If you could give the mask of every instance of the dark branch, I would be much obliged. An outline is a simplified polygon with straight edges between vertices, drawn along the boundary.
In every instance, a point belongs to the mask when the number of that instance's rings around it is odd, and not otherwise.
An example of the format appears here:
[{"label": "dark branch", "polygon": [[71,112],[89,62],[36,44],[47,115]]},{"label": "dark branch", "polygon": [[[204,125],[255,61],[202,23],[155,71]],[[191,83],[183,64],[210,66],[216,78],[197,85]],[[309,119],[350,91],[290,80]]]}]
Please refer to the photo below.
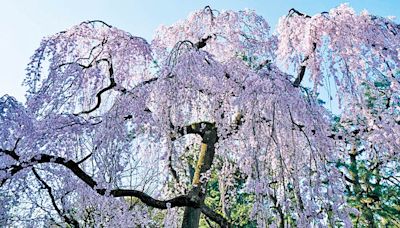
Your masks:
[{"label": "dark branch", "polygon": [[212,220],[213,221],[220,225],[221,227],[225,228],[229,227],[233,227],[228,220],[208,207],[206,205],[202,205],[200,208],[202,213]]},{"label": "dark branch", "polygon": [[[196,134],[202,137],[206,131],[211,129],[214,128],[215,124],[214,123],[206,122],[200,122],[196,123],[182,127],[178,127],[177,130],[178,136],[182,136],[188,134]],[[177,137],[172,137],[172,140],[175,140],[176,138]]]},{"label": "dark branch", "polygon": [[15,160],[19,160],[19,156],[17,155],[15,151],[19,142],[22,139],[18,138],[16,141],[16,142],[13,149],[10,150],[0,149],[0,152],[5,153],[5,154],[10,156],[11,157]]},{"label": "dark branch", "polygon": [[[309,56],[306,56],[303,60],[301,66],[299,67],[299,71],[297,76],[293,84],[294,87],[299,87],[304,77],[306,69],[306,63],[309,59]],[[313,43],[313,48],[312,52],[314,52],[316,49],[316,43]]]},{"label": "dark branch", "polygon": [[81,160],[76,163],[78,165],[82,163],[92,156],[92,153],[90,153]]},{"label": "dark branch", "polygon": [[198,49],[200,49],[206,46],[206,42],[213,37],[210,35],[206,36],[208,37],[203,38],[198,42],[193,45]]},{"label": "dark branch", "polygon": [[89,110],[83,111],[78,114],[88,114],[94,111],[100,107],[101,101],[101,95],[106,92],[117,86],[117,85],[113,76],[114,72],[112,64],[109,60],[105,60],[108,62],[109,66],[109,71],[110,85],[100,90],[96,95],[97,101],[95,106]]},{"label": "dark branch", "polygon": [[94,25],[95,23],[99,23],[109,28],[113,27],[112,26],[101,20],[91,20],[89,21],[85,21],[81,23],[81,25],[83,24],[87,24]]},{"label": "dark branch", "polygon": [[295,14],[299,16],[302,16],[307,18],[311,18],[312,17],[308,15],[300,12],[297,10],[293,8],[291,8],[288,13],[287,17],[290,17]]},{"label": "dark branch", "polygon": [[346,181],[352,184],[355,184],[355,181],[352,179],[348,177],[348,176],[343,173],[342,174],[343,176]]},{"label": "dark branch", "polygon": [[55,198],[52,192],[52,188],[43,180],[37,172],[35,168],[32,168],[33,173],[38,180],[44,187],[47,191],[51,200],[51,202],[54,208],[61,218],[62,217],[65,221],[65,222],[73,226],[74,227],[79,227],[79,222],[74,219],[69,218],[69,217],[62,212],[57,205]]},{"label": "dark branch", "polygon": [[[137,198],[147,205],[155,208],[162,209],[166,209],[169,207],[182,207],[187,206],[197,208],[200,206],[199,203],[190,198],[189,196],[185,195],[178,196],[174,198],[167,200],[158,200],[153,198],[147,194],[143,192],[137,190],[119,189],[113,189],[115,190],[111,190],[109,194],[114,197],[135,197]],[[100,194],[103,195],[107,194],[105,189],[101,189],[96,191]]]},{"label": "dark branch", "polygon": [[57,205],[54,195],[52,193],[52,189],[40,176],[37,172],[35,168],[32,168],[32,171],[35,176],[38,180],[44,187],[48,192],[51,200],[51,202],[54,208],[58,214],[62,217],[62,213],[58,206]]},{"label": "dark branch", "polygon": [[[82,180],[88,185],[92,188],[94,188],[97,184],[94,180],[81,169],[78,165],[78,164],[71,160],[68,160],[64,158],[51,155],[43,154],[38,154],[26,161],[23,161],[19,163],[2,169],[2,170],[6,171],[12,176],[27,167],[31,167],[36,164],[50,163],[54,163],[62,165],[69,169],[78,177]],[[2,179],[0,183],[1,187],[7,179]]]},{"label": "dark branch", "polygon": [[160,78],[156,77],[154,78],[152,78],[142,82],[135,86],[135,89],[149,84],[158,80]]},{"label": "dark branch", "polygon": [[[169,200],[157,200],[146,194],[140,191],[134,190],[116,189],[108,191],[105,189],[97,188],[97,182],[80,168],[76,162],[64,158],[51,155],[44,154],[40,154],[33,157],[26,162],[22,162],[17,165],[12,165],[4,170],[8,170],[11,175],[12,176],[27,167],[31,167],[36,164],[52,163],[59,164],[67,168],[86,184],[89,186],[99,194],[104,195],[108,194],[112,196],[117,197],[133,196],[139,198],[143,202],[149,206],[161,209],[166,209],[169,202],[172,207],[180,206],[184,206],[199,207],[198,203],[192,200],[187,196],[179,196]],[[7,179],[2,179],[1,186],[6,180]]]},{"label": "dark branch", "polygon": [[272,61],[268,59],[264,61],[259,64],[255,69],[257,71],[262,69],[266,66],[269,66],[271,62]]},{"label": "dark branch", "polygon": [[168,166],[171,172],[173,177],[176,181],[178,184],[179,182],[179,177],[177,172],[174,168],[172,164],[172,153],[170,153],[168,160],[169,161]]},{"label": "dark branch", "polygon": [[[68,62],[64,63],[59,65],[58,68],[65,66],[76,64],[82,68],[83,69],[87,69],[93,66],[94,63],[97,63],[96,64],[102,61],[104,61],[108,62],[108,60],[106,59],[97,59],[103,51],[104,45],[108,42],[106,38],[104,38],[101,43],[98,44],[93,47],[90,52],[88,56],[89,57],[82,57],[75,60],[76,61]],[[92,56],[95,50],[100,47],[101,49],[96,56],[93,57],[89,64],[85,65],[78,62],[84,60],[89,60]]]},{"label": "dark branch", "polygon": [[[219,224],[226,224],[221,222],[225,220],[219,215],[214,212],[214,214],[209,210],[208,210],[195,198],[190,195],[184,195],[178,196],[174,198],[166,200],[158,200],[153,198],[147,194],[143,192],[137,190],[121,189],[117,189],[109,190],[101,188],[97,188],[97,182],[90,176],[83,171],[76,162],[64,158],[51,155],[43,154],[39,154],[24,162],[21,162],[16,165],[4,168],[4,170],[9,172],[12,176],[25,168],[31,167],[37,164],[52,163],[59,164],[67,168],[86,184],[99,194],[102,195],[109,195],[115,197],[136,197],[144,203],[149,206],[160,209],[166,209],[169,207],[186,207],[200,208],[205,211],[205,215],[209,217],[212,220]],[[1,179],[0,186],[4,184],[7,179]]]}]

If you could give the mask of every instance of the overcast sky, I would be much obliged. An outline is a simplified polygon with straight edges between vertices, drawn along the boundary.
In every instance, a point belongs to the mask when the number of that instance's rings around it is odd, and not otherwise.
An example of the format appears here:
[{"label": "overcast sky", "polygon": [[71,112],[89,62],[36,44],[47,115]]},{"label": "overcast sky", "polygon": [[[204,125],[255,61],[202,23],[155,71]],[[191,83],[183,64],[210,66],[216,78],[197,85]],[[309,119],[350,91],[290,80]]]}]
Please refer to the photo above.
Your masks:
[{"label": "overcast sky", "polygon": [[30,57],[38,46],[43,37],[66,29],[85,20],[100,19],[112,25],[125,30],[136,36],[140,36],[150,40],[156,28],[161,24],[167,25],[184,18],[192,11],[203,8],[208,5],[218,10],[227,9],[242,9],[246,8],[253,9],[259,14],[265,17],[270,24],[274,28],[280,16],[286,15],[290,8],[294,8],[311,15],[319,12],[326,11],[344,2],[348,2],[358,13],[365,8],[371,13],[383,16],[395,16],[400,17],[400,0],[363,0],[347,1],[325,0],[281,0],[277,1],[267,0],[216,0],[212,1],[196,0],[152,0],[110,1],[60,0],[5,0],[0,3],[0,25],[1,29],[0,38],[0,96],[7,94],[14,96],[20,101],[24,101],[24,89],[21,84],[25,75],[25,69]]}]

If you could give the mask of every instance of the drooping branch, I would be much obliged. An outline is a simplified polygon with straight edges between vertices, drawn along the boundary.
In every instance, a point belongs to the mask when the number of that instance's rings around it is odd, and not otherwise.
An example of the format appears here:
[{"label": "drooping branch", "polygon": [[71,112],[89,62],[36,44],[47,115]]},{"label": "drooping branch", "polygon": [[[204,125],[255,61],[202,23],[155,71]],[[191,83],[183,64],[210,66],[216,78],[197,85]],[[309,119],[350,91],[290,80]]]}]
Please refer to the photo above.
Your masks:
[{"label": "drooping branch", "polygon": [[19,137],[16,141],[15,145],[14,145],[13,149],[9,150],[5,149],[0,149],[0,152],[4,153],[9,156],[13,158],[15,160],[19,160],[19,156],[17,155],[15,151],[17,147],[17,146],[21,139]]},{"label": "drooping branch", "polygon": [[205,205],[202,205],[201,208],[200,207],[202,213],[213,221],[220,225],[222,228],[226,228],[233,227],[231,223],[225,218],[211,209]]},{"label": "drooping branch", "polygon": [[112,26],[101,20],[91,20],[89,21],[85,21],[81,23],[81,25],[84,24],[89,24],[94,26],[95,23],[99,23],[109,28],[112,28]]},{"label": "drooping branch", "polygon": [[[93,66],[94,63],[97,63],[96,64],[102,61],[109,61],[106,59],[96,59],[100,56],[104,49],[104,45],[109,41],[105,38],[103,38],[102,42],[94,46],[90,51],[87,57],[81,57],[71,62],[69,62],[63,63],[58,66],[58,68],[65,66],[76,64],[82,68],[85,69],[87,69]],[[83,60],[89,60],[91,57],[92,59],[89,63],[85,65],[80,63],[79,62]],[[94,56],[93,57],[93,53],[99,48],[101,48],[101,50]]]},{"label": "drooping branch", "polygon": [[[202,210],[206,210],[206,216],[211,216],[210,219],[221,225],[221,221],[225,221],[223,217],[215,213],[213,215],[210,211],[211,209],[207,210],[203,203],[198,201],[200,200],[192,195],[194,194],[181,195],[167,200],[158,200],[141,191],[129,189],[116,189],[110,190],[102,188],[98,188],[98,185],[96,181],[84,171],[80,168],[78,163],[61,157],[45,154],[39,154],[25,161],[20,161],[19,163],[0,169],[9,173],[9,178],[26,168],[32,167],[37,164],[52,163],[62,165],[73,173],[77,177],[99,194],[102,195],[108,195],[114,197],[135,197],[142,201],[145,204],[152,207],[160,209],[166,209],[169,207],[181,207],[202,208]],[[5,178],[0,181],[0,187],[9,179]]]},{"label": "drooping branch", "polygon": [[96,104],[94,107],[88,110],[80,112],[79,114],[88,114],[94,111],[100,107],[101,101],[101,95],[106,92],[117,86],[117,85],[114,78],[114,72],[112,64],[110,60],[105,60],[108,62],[109,68],[109,74],[110,84],[106,87],[100,90],[96,95],[96,100],[97,98]]},{"label": "drooping branch", "polygon": [[170,153],[168,159],[168,167],[171,172],[173,177],[176,181],[178,184],[180,180],[180,179],[178,174],[176,170],[174,168],[172,162],[172,153]]},{"label": "drooping branch", "polygon": [[51,202],[54,208],[58,214],[62,217],[63,217],[62,213],[57,204],[54,195],[52,193],[52,189],[40,176],[37,172],[35,168],[32,168],[32,171],[37,180],[41,183],[48,192],[51,200]]},{"label": "drooping branch", "polygon": [[52,188],[43,180],[37,172],[35,168],[32,168],[32,171],[35,176],[38,180],[44,187],[47,191],[49,195],[51,202],[54,208],[59,215],[61,217],[69,224],[74,227],[79,227],[79,222],[74,219],[69,217],[65,214],[62,211],[57,205],[55,198],[53,194]]},{"label": "drooping branch", "polygon": [[[77,177],[94,190],[100,195],[104,195],[108,194],[115,197],[120,197],[131,196],[139,198],[141,201],[150,206],[162,209],[167,209],[167,203],[171,203],[171,207],[182,206],[191,206],[195,207],[197,204],[189,199],[189,197],[185,196],[179,196],[170,200],[158,200],[154,199],[145,193],[135,190],[116,189],[112,190],[107,190],[102,188],[98,188],[97,183],[94,179],[81,169],[77,163],[71,160],[68,160],[64,158],[52,155],[40,154],[33,157],[27,161],[21,162],[19,164],[11,166],[3,169],[8,171],[11,176],[12,176],[21,171],[25,168],[34,166],[35,164],[39,164],[52,163],[59,164],[70,170]],[[3,179],[0,183],[0,187],[4,182],[8,179]]]}]

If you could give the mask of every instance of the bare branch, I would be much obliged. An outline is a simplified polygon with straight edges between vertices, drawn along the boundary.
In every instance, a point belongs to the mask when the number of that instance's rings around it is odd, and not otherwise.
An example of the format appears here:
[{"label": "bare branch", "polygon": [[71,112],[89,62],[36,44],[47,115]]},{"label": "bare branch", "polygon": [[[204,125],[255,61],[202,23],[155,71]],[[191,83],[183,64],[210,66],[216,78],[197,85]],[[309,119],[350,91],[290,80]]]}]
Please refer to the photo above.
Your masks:
[{"label": "bare branch", "polygon": [[21,138],[18,138],[16,141],[15,145],[14,145],[13,149],[10,150],[0,149],[0,152],[4,153],[9,156],[13,158],[15,160],[19,160],[19,155],[17,155],[15,151],[19,142],[20,142]]},{"label": "bare branch", "polygon": [[302,16],[307,18],[311,18],[312,17],[306,14],[302,13],[299,11],[293,8],[291,8],[288,13],[287,17],[290,17],[294,15],[295,14],[299,16]]},{"label": "bare branch", "polygon": [[[205,206],[195,197],[191,194],[181,195],[168,200],[158,200],[141,191],[128,189],[117,189],[109,190],[101,188],[97,188],[97,182],[80,168],[76,162],[61,157],[44,154],[39,154],[24,162],[5,168],[12,176],[27,167],[31,167],[36,164],[52,163],[59,164],[70,170],[77,177],[94,190],[101,195],[107,195],[115,197],[136,197],[144,203],[149,206],[160,209],[166,209],[169,207],[185,207],[200,208],[203,213],[212,220],[222,226],[225,224],[229,224],[224,218]],[[41,181],[46,189],[52,189],[48,185]],[[7,179],[3,179],[0,183],[1,187]],[[34,176],[40,178],[39,174]]]},{"label": "bare branch", "polygon": [[65,214],[62,211],[57,205],[56,200],[52,192],[52,188],[43,180],[37,172],[35,168],[32,168],[33,173],[38,180],[44,187],[47,191],[49,195],[51,202],[54,208],[61,218],[62,217],[65,221],[65,222],[73,226],[74,227],[79,227],[79,222],[72,218],[70,218]]},{"label": "bare branch", "polygon": [[94,26],[95,23],[99,23],[109,28],[113,27],[112,26],[101,20],[91,20],[89,21],[85,21],[81,23],[81,25],[84,24],[89,24]]},{"label": "bare branch", "polygon": [[82,163],[92,156],[93,153],[90,153],[81,160],[76,163],[78,165]]}]

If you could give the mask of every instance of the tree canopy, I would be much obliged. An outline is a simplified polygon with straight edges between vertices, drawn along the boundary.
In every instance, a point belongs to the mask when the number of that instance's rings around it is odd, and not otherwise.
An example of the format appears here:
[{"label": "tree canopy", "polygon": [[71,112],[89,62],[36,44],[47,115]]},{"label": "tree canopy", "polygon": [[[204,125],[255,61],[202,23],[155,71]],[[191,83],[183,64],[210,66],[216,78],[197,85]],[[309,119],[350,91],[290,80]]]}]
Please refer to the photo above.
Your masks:
[{"label": "tree canopy", "polygon": [[[177,227],[197,227],[201,224],[224,227],[241,226],[273,227],[340,226],[348,227],[360,223],[373,227],[378,224],[399,225],[400,179],[399,161],[400,141],[400,72],[400,26],[390,19],[372,15],[365,11],[358,14],[346,4],[312,16],[293,9],[280,19],[276,32],[271,32],[269,24],[253,11],[219,11],[206,7],[190,14],[187,18],[169,26],[160,26],[151,42],[100,21],[88,21],[43,39],[28,65],[24,84],[27,88],[25,105],[8,95],[0,97],[0,203],[0,225],[41,226],[50,224],[74,227]],[[334,88],[342,111],[335,116],[325,108],[319,97],[328,86]]]}]

